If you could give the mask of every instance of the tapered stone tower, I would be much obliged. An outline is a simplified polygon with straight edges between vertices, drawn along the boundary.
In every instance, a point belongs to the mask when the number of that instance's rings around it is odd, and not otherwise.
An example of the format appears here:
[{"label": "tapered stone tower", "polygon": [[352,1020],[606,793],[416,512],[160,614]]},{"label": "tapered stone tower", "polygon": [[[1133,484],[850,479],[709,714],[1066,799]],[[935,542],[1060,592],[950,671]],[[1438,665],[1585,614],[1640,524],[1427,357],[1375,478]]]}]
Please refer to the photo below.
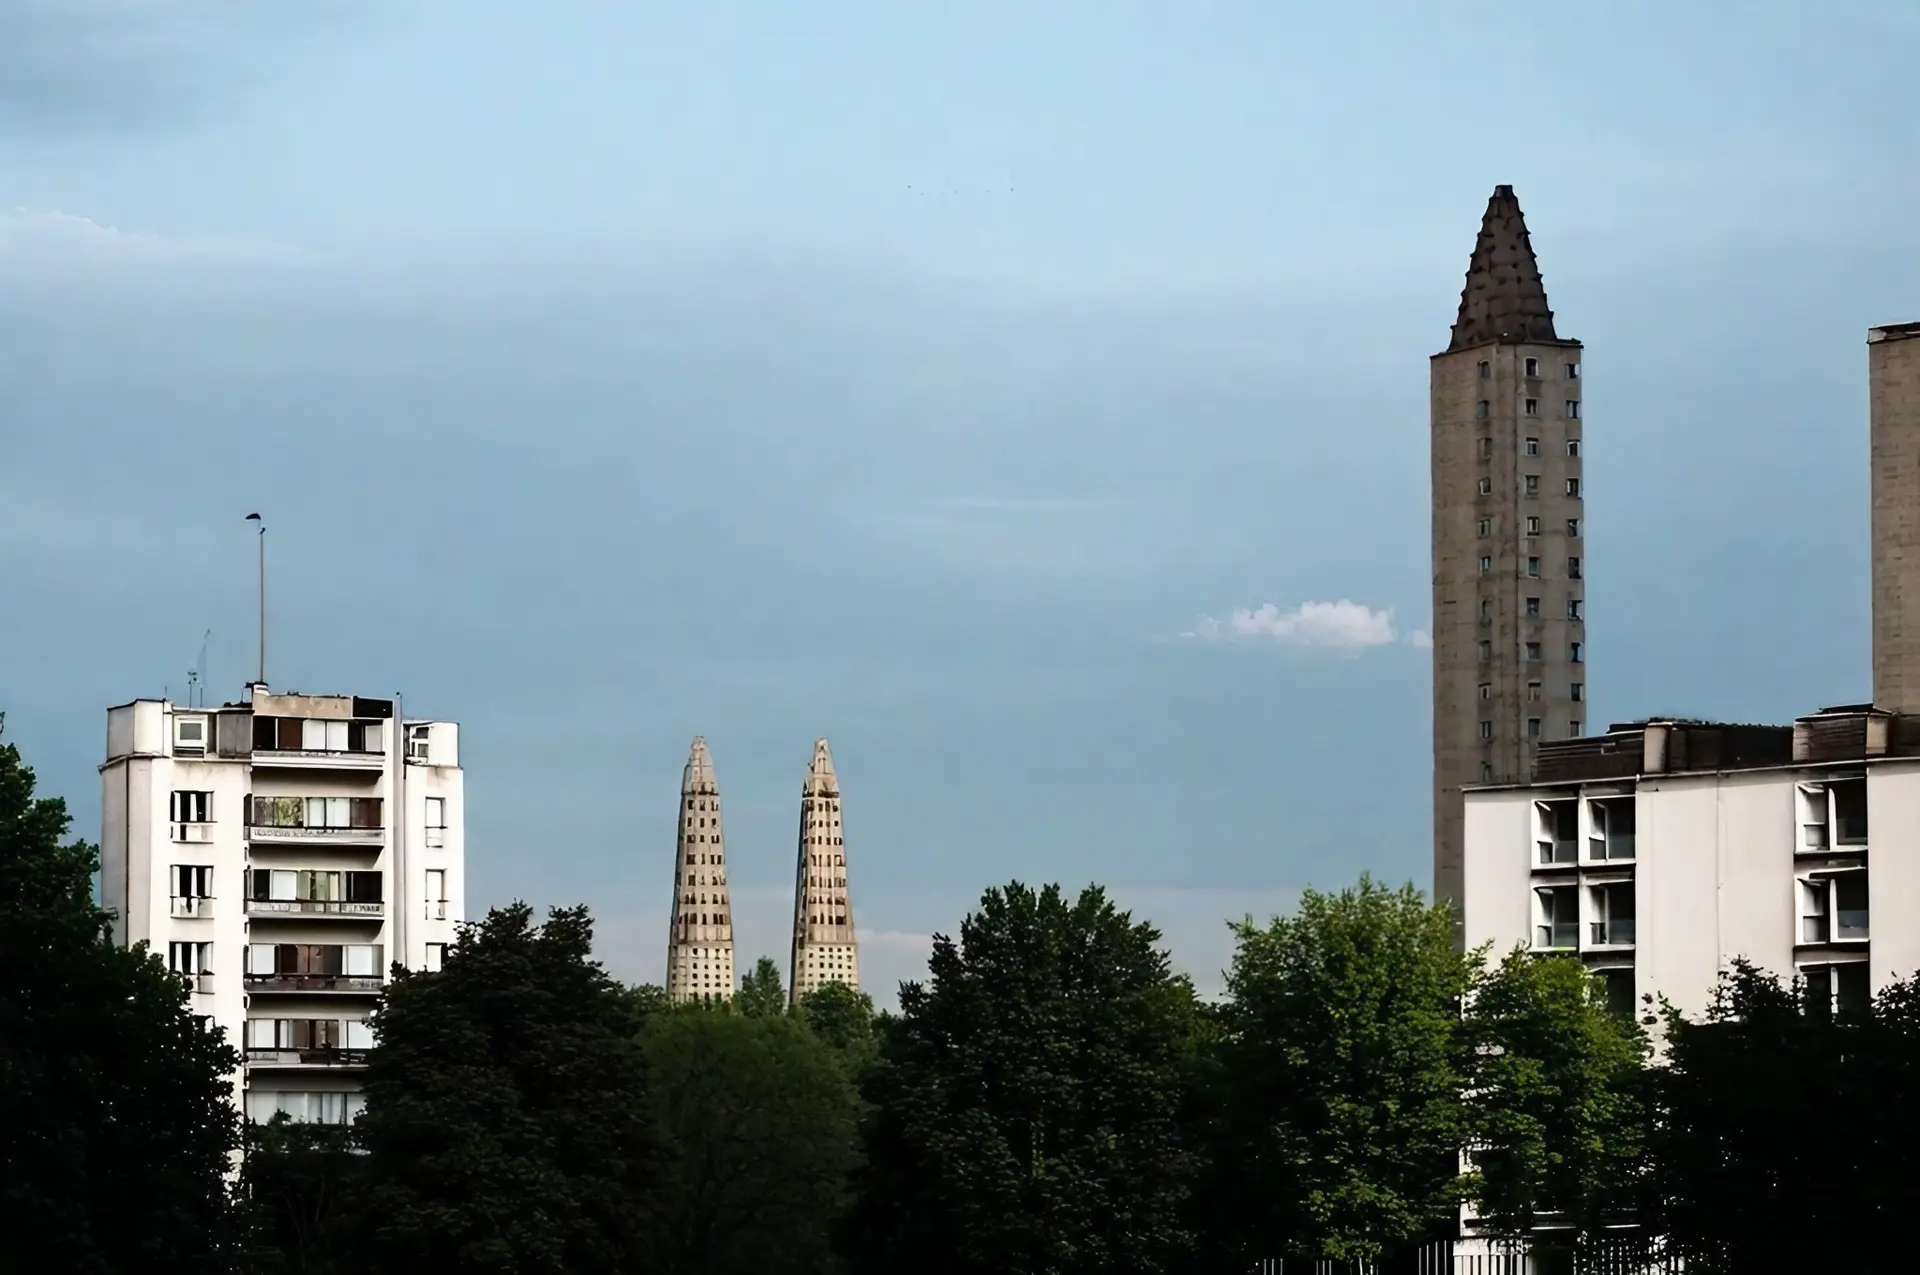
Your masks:
[{"label": "tapered stone tower", "polygon": [[695,738],[684,772],[676,844],[675,896],[670,927],[667,985],[670,1000],[677,1002],[731,998],[736,986],[731,910],[719,794],[714,768],[704,738]]},{"label": "tapered stone tower", "polygon": [[794,924],[789,1001],[795,1004],[814,989],[833,981],[859,989],[857,946],[848,883],[841,817],[841,798],[828,741],[818,739],[803,788],[798,845]]},{"label": "tapered stone tower", "polygon": [[1434,888],[1436,897],[1460,905],[1463,891],[1463,785],[1527,780],[1539,740],[1582,735],[1587,709],[1582,346],[1557,334],[1539,266],[1514,191],[1504,184],[1494,189],[1475,245],[1448,347],[1430,363],[1433,615]]}]

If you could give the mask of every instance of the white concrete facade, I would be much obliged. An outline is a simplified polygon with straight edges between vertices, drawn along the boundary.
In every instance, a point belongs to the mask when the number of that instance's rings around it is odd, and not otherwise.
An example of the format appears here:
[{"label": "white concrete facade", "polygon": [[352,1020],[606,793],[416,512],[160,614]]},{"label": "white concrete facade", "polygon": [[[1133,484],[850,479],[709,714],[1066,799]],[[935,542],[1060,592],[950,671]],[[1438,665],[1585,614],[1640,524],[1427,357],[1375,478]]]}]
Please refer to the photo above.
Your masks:
[{"label": "white concrete facade", "polygon": [[1466,798],[1464,924],[1467,945],[1576,953],[1606,979],[1617,1004],[1644,1008],[1646,996],[1663,997],[1692,1018],[1705,1013],[1720,973],[1741,957],[1786,979],[1798,974],[1842,1009],[1920,970],[1920,752],[1910,750],[1908,719],[1863,708],[1828,710],[1788,727],[1723,727],[1700,723],[1655,722],[1615,728],[1605,738],[1545,746],[1535,783],[1469,790]]},{"label": "white concrete facade", "polygon": [[372,1041],[366,1023],[393,966],[435,969],[464,915],[464,804],[457,724],[404,719],[394,699],[277,694],[253,685],[243,702],[213,708],[142,699],[108,710],[107,758],[102,765],[102,889],[122,943],[145,943],[191,982],[193,1009],[217,1022],[247,1062],[235,1079],[235,1098],[256,1121],[285,1110],[298,1120],[346,1122],[359,1113],[359,1072]]},{"label": "white concrete facade", "polygon": [[790,974],[790,1002],[794,1004],[826,983],[839,982],[859,990],[858,951],[848,884],[840,792],[828,741],[819,739],[803,786],[796,869],[794,932]]},{"label": "white concrete facade", "polygon": [[734,946],[720,797],[711,756],[704,738],[695,738],[683,775],[676,847],[675,887],[667,961],[667,991],[672,1002],[731,999],[736,987]]}]

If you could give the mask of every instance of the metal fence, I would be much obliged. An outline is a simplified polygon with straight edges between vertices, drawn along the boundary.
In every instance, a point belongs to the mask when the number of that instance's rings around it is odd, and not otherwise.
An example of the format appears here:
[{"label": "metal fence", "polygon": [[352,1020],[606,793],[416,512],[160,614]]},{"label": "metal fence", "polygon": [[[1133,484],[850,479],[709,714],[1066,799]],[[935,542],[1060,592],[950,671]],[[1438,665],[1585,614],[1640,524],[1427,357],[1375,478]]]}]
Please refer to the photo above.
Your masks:
[{"label": "metal fence", "polygon": [[1624,1239],[1603,1244],[1597,1251],[1577,1256],[1569,1250],[1504,1241],[1435,1241],[1376,1262],[1344,1261],[1329,1259],[1267,1259],[1253,1265],[1247,1275],[1681,1275],[1683,1265],[1643,1239]]}]

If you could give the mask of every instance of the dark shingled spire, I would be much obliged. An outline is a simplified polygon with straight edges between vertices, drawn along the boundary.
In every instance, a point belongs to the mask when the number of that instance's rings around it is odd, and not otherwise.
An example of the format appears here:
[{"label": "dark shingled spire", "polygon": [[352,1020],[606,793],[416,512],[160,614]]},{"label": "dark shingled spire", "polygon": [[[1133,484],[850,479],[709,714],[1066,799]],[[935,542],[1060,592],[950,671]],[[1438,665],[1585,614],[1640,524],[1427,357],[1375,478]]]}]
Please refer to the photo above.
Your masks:
[{"label": "dark shingled spire", "polygon": [[1510,185],[1497,185],[1487,207],[1466,276],[1457,319],[1453,326],[1449,352],[1492,342],[1524,343],[1553,342],[1557,340],[1542,278],[1519,204]]}]

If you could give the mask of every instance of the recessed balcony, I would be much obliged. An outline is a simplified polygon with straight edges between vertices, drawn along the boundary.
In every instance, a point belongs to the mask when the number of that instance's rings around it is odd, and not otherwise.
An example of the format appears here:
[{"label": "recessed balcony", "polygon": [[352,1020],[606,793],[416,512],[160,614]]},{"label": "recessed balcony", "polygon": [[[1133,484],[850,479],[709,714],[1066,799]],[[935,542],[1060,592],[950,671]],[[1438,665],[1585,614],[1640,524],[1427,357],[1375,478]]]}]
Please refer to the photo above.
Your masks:
[{"label": "recessed balcony", "polygon": [[370,1051],[363,1049],[326,1048],[304,1049],[250,1048],[246,1049],[246,1061],[250,1068],[289,1068],[322,1070],[365,1067]]},{"label": "recessed balcony", "polygon": [[348,901],[332,899],[248,899],[246,905],[246,912],[249,917],[270,919],[275,918],[304,919],[317,918],[378,919],[384,917],[384,903],[380,901]]},{"label": "recessed balcony", "polygon": [[1632,918],[1621,919],[1597,920],[1589,923],[1590,947],[1629,947],[1635,943],[1636,923]]},{"label": "recessed balcony", "polygon": [[382,976],[330,974],[289,973],[285,974],[248,974],[245,978],[246,990],[251,993],[327,994],[378,994],[385,986]]},{"label": "recessed balcony", "polygon": [[381,752],[302,748],[276,748],[264,749],[256,747],[251,754],[251,762],[257,768],[320,770],[380,771],[386,768],[386,755]]}]

